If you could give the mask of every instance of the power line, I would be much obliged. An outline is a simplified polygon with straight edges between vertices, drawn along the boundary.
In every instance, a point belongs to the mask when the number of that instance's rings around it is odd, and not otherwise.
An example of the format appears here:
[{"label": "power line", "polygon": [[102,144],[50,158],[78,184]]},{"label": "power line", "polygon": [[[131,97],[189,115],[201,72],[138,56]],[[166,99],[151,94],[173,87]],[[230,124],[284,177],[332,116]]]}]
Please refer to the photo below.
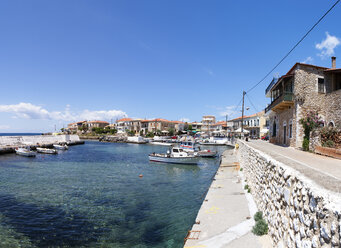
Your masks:
[{"label": "power line", "polygon": [[258,110],[253,103],[247,93],[246,95],[249,101],[257,113],[260,112]]},{"label": "power line", "polygon": [[285,56],[269,71],[261,80],[248,90],[245,92],[247,93],[254,89],[256,87],[262,82],[278,67],[291,53],[308,35],[322,20],[340,1],[341,0],[337,0],[335,4],[333,4],[329,10],[313,25],[303,37],[299,40]]}]

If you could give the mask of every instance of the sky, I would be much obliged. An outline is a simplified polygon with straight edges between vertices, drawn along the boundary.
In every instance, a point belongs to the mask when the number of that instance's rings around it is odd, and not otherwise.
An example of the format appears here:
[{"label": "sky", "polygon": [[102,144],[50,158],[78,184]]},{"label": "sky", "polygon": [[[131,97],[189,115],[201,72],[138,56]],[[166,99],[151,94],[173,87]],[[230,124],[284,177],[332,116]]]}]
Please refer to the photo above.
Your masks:
[{"label": "sky", "polygon": [[[51,0],[14,0],[8,1],[2,0],[0,4],[0,132],[46,132],[61,128],[74,121],[99,119],[111,122],[126,116],[134,118],[163,118],[171,120],[200,121],[203,115],[215,115],[218,120],[224,120],[227,113],[229,119],[240,116],[242,92],[249,89],[267,74],[270,70],[335,2],[322,0],[251,1],[199,0]],[[247,94],[245,101],[246,115],[255,113],[264,109],[270,100],[265,97],[265,89],[275,75],[284,75],[297,61],[331,68],[331,57],[341,53],[341,4],[338,4],[325,18],[270,76]],[[336,61],[337,67],[341,67],[341,56]]]}]

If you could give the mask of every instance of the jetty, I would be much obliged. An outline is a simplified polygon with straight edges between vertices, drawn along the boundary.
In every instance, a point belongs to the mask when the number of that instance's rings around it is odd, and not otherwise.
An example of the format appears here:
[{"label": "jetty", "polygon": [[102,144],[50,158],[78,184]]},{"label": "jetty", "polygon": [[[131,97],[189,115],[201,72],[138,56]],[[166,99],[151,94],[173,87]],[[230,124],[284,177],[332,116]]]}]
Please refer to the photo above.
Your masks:
[{"label": "jetty", "polygon": [[78,135],[33,135],[31,136],[0,136],[0,154],[13,153],[15,152],[15,148],[20,147],[29,147],[32,149],[39,147],[52,148],[53,144],[66,143],[70,146],[73,145],[84,144],[84,141],[81,141]]},{"label": "jetty", "polygon": [[253,215],[257,212],[257,207],[250,193],[244,190],[244,181],[240,169],[238,160],[233,150],[229,149],[224,152],[222,156],[221,163],[214,177],[210,187],[199,211],[194,224],[191,230],[189,230],[184,242],[184,248],[194,248],[245,247],[265,247],[263,238],[254,235],[251,230],[254,225]]}]

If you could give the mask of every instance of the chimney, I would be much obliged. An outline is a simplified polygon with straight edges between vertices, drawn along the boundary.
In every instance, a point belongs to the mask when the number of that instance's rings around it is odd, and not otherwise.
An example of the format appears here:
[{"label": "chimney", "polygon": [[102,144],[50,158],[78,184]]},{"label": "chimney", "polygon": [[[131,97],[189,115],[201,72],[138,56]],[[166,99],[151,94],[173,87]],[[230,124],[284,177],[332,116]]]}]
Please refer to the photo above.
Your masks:
[{"label": "chimney", "polygon": [[336,68],[336,57],[332,56],[334,57],[331,57],[332,63],[332,68]]}]

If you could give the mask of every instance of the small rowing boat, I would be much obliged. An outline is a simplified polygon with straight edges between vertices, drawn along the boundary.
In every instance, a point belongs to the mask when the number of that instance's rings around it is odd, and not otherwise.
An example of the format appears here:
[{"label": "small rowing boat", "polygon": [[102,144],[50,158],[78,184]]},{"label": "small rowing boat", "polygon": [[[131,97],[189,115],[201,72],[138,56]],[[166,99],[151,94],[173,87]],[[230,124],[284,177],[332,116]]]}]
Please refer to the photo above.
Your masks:
[{"label": "small rowing boat", "polygon": [[52,149],[37,147],[36,149],[38,153],[51,154],[56,154],[58,153],[56,149]]},{"label": "small rowing boat", "polygon": [[19,155],[29,157],[35,157],[36,155],[36,153],[28,149],[24,148],[18,148],[15,150],[17,155]]}]

